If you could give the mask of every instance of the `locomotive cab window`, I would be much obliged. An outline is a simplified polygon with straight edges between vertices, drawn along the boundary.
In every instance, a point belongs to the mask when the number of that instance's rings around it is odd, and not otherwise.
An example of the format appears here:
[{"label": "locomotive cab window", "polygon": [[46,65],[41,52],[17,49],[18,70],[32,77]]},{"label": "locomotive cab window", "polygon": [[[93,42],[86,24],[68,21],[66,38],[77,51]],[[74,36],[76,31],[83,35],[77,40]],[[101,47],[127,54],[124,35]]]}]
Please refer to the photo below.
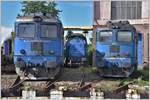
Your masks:
[{"label": "locomotive cab window", "polygon": [[99,41],[102,42],[112,42],[112,32],[108,31],[103,31],[105,32],[100,32],[100,36]]},{"label": "locomotive cab window", "polygon": [[35,24],[29,23],[25,23],[23,24],[19,24],[19,29],[18,33],[19,31],[18,36],[21,37],[30,38],[34,37],[35,31]]},{"label": "locomotive cab window", "polygon": [[55,25],[47,25],[49,24],[45,25],[43,25],[45,24],[41,25],[41,37],[44,38],[57,38],[57,26]]},{"label": "locomotive cab window", "polygon": [[119,31],[117,35],[117,40],[121,42],[128,42],[132,41],[132,32],[128,31]]}]

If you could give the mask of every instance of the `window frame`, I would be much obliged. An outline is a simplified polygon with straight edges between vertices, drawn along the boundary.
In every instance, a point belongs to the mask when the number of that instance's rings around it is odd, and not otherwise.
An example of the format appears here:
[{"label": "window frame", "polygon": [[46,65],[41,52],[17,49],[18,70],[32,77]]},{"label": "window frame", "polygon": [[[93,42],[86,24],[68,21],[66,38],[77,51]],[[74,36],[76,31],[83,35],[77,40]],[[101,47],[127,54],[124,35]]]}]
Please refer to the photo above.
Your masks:
[{"label": "window frame", "polygon": [[[123,19],[141,19],[142,15],[142,1],[111,1],[111,18],[112,20]],[[141,13],[138,13],[139,12]],[[124,14],[126,15],[123,15]]]},{"label": "window frame", "polygon": [[[58,24],[54,23],[49,23],[45,22],[47,23],[40,23],[40,32],[39,37],[42,39],[55,39],[59,38],[59,33],[58,35],[59,28]],[[52,38],[53,37],[41,37],[42,31],[42,27],[41,26],[43,25],[55,25],[57,29],[57,36]]]},{"label": "window frame", "polygon": [[[16,33],[17,37],[22,38],[30,38],[28,39],[33,38],[34,38],[36,33],[36,23],[30,22],[26,22],[22,23],[18,23],[17,27],[16,25],[17,35]],[[20,25],[23,24],[21,25],[26,24],[33,24],[35,28],[34,31],[35,32],[32,37],[20,36]]]},{"label": "window frame", "polygon": [[[114,42],[113,41],[113,31],[111,30],[101,30],[103,31],[98,31],[98,37],[97,41],[99,41],[101,43],[105,43],[106,44]],[[102,32],[111,32],[112,34],[111,38],[112,36],[112,38],[110,42],[106,41],[108,42],[100,41],[101,33]]]},{"label": "window frame", "polygon": [[[116,41],[118,42],[125,43],[129,43],[133,42],[134,38],[133,40],[133,32],[129,30],[120,30],[116,32]],[[131,34],[131,40],[129,41],[119,41],[118,38],[118,32],[130,32]]]}]

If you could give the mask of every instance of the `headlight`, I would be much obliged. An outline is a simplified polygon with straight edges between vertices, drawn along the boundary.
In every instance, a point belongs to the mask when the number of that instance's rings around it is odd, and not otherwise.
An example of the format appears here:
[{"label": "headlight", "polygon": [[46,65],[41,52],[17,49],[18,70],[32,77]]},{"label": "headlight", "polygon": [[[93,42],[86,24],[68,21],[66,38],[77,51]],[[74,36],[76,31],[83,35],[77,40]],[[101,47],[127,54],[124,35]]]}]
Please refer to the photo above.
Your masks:
[{"label": "headlight", "polygon": [[51,50],[47,53],[52,54],[56,53],[52,50]]},{"label": "headlight", "polygon": [[26,53],[24,49],[22,49],[21,48],[20,53],[24,55]]}]

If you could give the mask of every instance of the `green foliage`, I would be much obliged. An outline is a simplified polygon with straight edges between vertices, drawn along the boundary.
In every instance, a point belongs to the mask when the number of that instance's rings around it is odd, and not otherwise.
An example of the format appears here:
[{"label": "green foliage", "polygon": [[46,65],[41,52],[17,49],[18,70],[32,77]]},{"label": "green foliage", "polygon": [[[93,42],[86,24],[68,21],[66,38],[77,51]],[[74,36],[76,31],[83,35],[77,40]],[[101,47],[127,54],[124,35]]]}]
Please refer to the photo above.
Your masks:
[{"label": "green foliage", "polygon": [[126,84],[134,81],[135,83],[141,86],[146,85],[150,84],[149,83],[149,70],[145,70],[141,69],[143,70],[137,70],[134,76],[126,78],[120,81],[124,84]]},{"label": "green foliage", "polygon": [[124,84],[127,84],[134,81],[134,83],[139,85],[142,86],[150,84],[149,83],[149,81],[143,80],[142,77],[140,77],[136,79],[129,78],[122,80],[123,85]]},{"label": "green foliage", "polygon": [[43,12],[43,9],[42,9],[46,2],[44,1],[23,1],[22,3],[21,1],[22,7],[21,11],[25,14],[36,13]]},{"label": "green foliage", "polygon": [[143,69],[141,70],[137,70],[137,74],[138,72],[142,80],[149,81],[149,70],[145,70]]},{"label": "green foliage", "polygon": [[88,59],[89,65],[92,65],[93,57],[93,55],[94,49],[92,44],[88,44],[87,48],[89,49],[87,49]]},{"label": "green foliage", "polygon": [[70,30],[68,30],[68,32],[66,36],[64,37],[67,39],[74,33]]},{"label": "green foliage", "polygon": [[80,70],[86,72],[92,73],[96,73],[97,69],[96,67],[92,66],[87,66],[85,67],[81,67]]},{"label": "green foliage", "polygon": [[56,9],[57,4],[53,1],[52,1],[50,2],[49,2],[47,7],[46,8],[46,12],[47,10],[46,14],[47,13],[53,14],[51,15],[55,17],[56,15],[58,17],[59,12],[62,12],[60,10]]},{"label": "green foliage", "polygon": [[137,83],[140,85],[148,85],[150,83],[148,81],[144,80],[142,76],[140,77],[136,80],[136,84]]},{"label": "green foliage", "polygon": [[61,10],[56,9],[57,4],[53,1],[45,2],[47,1],[23,1],[22,3],[21,1],[22,7],[21,11],[22,11],[24,15],[29,15],[33,13],[33,14],[38,13],[47,14],[51,14],[51,16],[56,17],[58,17],[58,15],[60,11]]},{"label": "green foliage", "polygon": [[4,66],[7,64],[6,60],[5,55],[2,54],[1,57],[1,61],[2,61],[1,65]]},{"label": "green foliage", "polygon": [[12,47],[12,57],[14,54],[14,34],[16,33],[12,32],[11,31],[11,35],[12,45],[11,43]]}]

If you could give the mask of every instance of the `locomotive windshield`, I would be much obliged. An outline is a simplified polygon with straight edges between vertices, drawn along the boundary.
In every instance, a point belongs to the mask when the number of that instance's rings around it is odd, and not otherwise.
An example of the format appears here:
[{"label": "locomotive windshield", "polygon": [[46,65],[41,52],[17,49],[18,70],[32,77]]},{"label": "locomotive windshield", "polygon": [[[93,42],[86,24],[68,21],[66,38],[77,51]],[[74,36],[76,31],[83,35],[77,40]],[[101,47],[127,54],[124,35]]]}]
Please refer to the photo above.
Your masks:
[{"label": "locomotive windshield", "polygon": [[55,25],[43,25],[45,24],[41,25],[41,37],[44,38],[56,38],[57,36],[57,26]]},{"label": "locomotive windshield", "polygon": [[100,32],[100,36],[99,41],[102,42],[112,42],[112,32],[110,31],[102,31],[104,32]]},{"label": "locomotive windshield", "polygon": [[117,35],[117,40],[121,42],[128,42],[132,41],[132,32],[128,31],[119,31]]},{"label": "locomotive windshield", "polygon": [[19,24],[19,31],[18,36],[21,37],[30,37],[28,38],[34,37],[35,31],[35,25],[31,23],[25,23],[23,24]]}]

